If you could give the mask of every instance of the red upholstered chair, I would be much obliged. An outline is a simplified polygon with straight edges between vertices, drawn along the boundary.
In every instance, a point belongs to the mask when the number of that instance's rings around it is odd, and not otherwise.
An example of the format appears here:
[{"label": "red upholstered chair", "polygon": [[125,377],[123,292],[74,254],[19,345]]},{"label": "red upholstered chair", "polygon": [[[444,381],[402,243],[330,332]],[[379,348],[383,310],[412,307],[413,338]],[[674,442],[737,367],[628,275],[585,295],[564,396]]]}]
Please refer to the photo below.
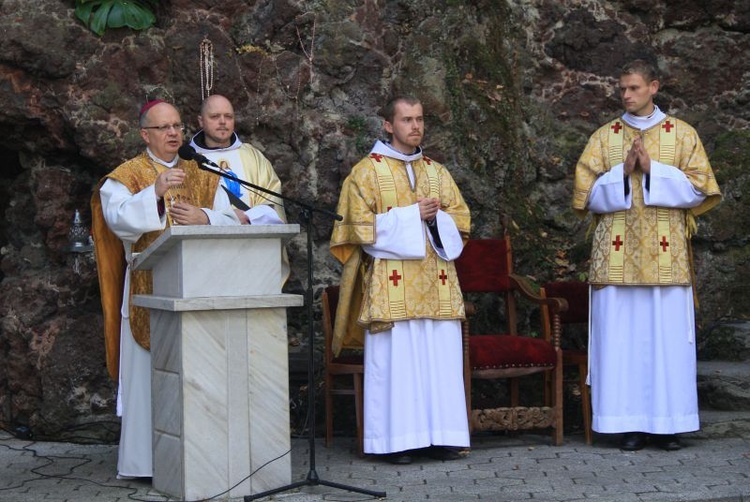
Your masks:
[{"label": "red upholstered chair", "polygon": [[[465,296],[478,293],[499,295],[505,307],[503,326],[497,326],[492,334],[471,334],[470,323],[476,306],[467,300],[467,321],[463,324],[465,343],[465,384],[470,386],[473,379],[508,379],[510,386],[510,402],[508,406],[480,409],[472,408],[470,392],[467,405],[470,411],[471,432],[551,428],[553,444],[560,445],[563,439],[562,388],[562,353],[560,349],[560,330],[559,313],[568,307],[562,299],[544,298],[537,294],[524,278],[513,273],[510,237],[506,235],[503,239],[479,239],[469,240],[460,257],[455,263],[461,287]],[[550,314],[549,321],[541,323],[540,336],[536,337],[519,331],[516,305],[520,299],[537,308],[546,305]],[[538,373],[549,375],[552,391],[548,393],[544,380],[540,379],[540,391],[544,391],[544,402],[542,406],[520,406],[518,378]]]},{"label": "red upholstered chair", "polygon": [[[589,284],[581,281],[556,281],[544,284],[540,291],[540,295],[547,297],[554,297],[566,299],[569,308],[559,314],[564,338],[570,329],[577,325],[587,336],[589,317]],[[585,439],[587,444],[592,444],[593,434],[591,427],[592,417],[589,387],[586,383],[588,372],[588,351],[586,347],[563,348],[563,366],[577,366],[578,382],[581,394],[581,408],[583,420]],[[549,317],[548,311],[543,308],[543,315]]]},{"label": "red upholstered chair", "polygon": [[[324,370],[325,386],[324,391],[326,419],[326,448],[333,443],[333,395],[350,395],[354,397],[358,447],[358,454],[363,457],[363,376],[364,372],[363,357],[361,353],[355,353],[343,352],[339,357],[335,357],[332,350],[333,328],[339,294],[339,286],[327,286],[322,295],[323,326],[325,338],[325,365]],[[345,377],[350,377],[350,384],[344,384]]]}]

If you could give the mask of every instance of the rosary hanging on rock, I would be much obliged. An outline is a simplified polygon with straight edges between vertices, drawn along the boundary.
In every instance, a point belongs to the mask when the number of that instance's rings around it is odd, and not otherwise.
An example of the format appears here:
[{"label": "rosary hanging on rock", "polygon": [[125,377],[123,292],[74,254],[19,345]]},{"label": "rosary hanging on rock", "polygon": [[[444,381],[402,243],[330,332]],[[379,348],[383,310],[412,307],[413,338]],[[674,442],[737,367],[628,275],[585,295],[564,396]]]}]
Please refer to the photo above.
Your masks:
[{"label": "rosary hanging on rock", "polygon": [[200,58],[201,91],[202,101],[209,97],[213,88],[214,74],[214,51],[212,42],[211,42],[206,35],[202,41],[201,41],[199,50]]}]

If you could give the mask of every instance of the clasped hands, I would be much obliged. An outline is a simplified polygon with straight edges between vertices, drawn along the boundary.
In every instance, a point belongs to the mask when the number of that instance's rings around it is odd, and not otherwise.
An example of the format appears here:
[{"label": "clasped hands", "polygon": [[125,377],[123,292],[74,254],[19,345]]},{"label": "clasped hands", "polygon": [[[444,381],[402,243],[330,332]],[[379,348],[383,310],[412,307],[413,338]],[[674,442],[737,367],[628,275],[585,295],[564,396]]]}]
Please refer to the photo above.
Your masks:
[{"label": "clasped hands", "polygon": [[[182,225],[204,225],[209,223],[208,215],[199,208],[183,202],[177,202],[170,206],[169,212],[172,219],[175,223]],[[155,183],[155,192],[158,198],[162,199],[170,188],[182,185],[186,176],[184,170],[177,168],[172,168],[163,172],[158,175]]]},{"label": "clasped hands", "polygon": [[643,139],[639,135],[633,142],[630,149],[627,154],[624,164],[624,175],[629,175],[639,168],[644,174],[650,174],[651,160],[649,155],[643,143]]},{"label": "clasped hands", "polygon": [[440,208],[440,200],[437,198],[423,198],[419,197],[418,200],[418,204],[420,213],[420,217],[423,221],[427,222],[431,222],[435,220],[437,213]]}]

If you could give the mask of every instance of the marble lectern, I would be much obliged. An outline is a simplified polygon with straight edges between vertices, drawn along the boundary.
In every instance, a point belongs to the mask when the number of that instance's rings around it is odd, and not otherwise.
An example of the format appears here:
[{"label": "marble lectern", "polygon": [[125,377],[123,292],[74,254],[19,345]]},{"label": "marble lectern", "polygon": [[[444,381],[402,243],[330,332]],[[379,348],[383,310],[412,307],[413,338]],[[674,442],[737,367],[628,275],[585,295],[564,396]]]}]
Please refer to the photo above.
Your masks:
[{"label": "marble lectern", "polygon": [[183,500],[197,500],[217,496],[234,498],[269,490],[291,483],[291,473],[288,392],[288,366],[286,308],[304,305],[304,296],[282,294],[282,248],[284,241],[299,233],[299,225],[244,226],[176,226],[168,228],[154,243],[134,259],[134,268],[153,270],[153,295],[134,295],[132,303],[150,309],[152,370],[153,488]]}]

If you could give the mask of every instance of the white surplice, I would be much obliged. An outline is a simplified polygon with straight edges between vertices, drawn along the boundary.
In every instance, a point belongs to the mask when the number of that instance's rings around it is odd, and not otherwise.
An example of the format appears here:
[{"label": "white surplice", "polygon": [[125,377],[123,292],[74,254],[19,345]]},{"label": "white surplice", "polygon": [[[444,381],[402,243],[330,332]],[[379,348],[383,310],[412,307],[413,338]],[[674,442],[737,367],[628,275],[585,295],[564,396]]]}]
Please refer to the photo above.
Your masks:
[{"label": "white surplice", "polygon": [[[365,332],[364,367],[364,453],[382,454],[420,448],[434,445],[468,447],[470,443],[463,382],[463,355],[460,320],[447,320],[418,319],[396,322],[391,330],[374,334]],[[376,244],[363,246],[365,252],[377,259],[423,259],[425,255],[425,236],[429,236],[432,247],[443,259],[452,260],[460,255],[463,245],[460,235],[451,217],[442,211],[438,212],[436,219],[443,248],[437,248],[419,215],[417,204],[409,206],[392,208],[388,213],[376,215]]]},{"label": "white surplice", "polygon": [[[100,189],[103,214],[109,228],[122,240],[128,265],[125,276],[120,341],[120,358],[117,403],[117,414],[122,417],[117,469],[119,478],[142,477],[152,477],[151,357],[149,352],[135,342],[130,328],[129,317],[130,265],[132,261],[132,247],[144,233],[166,229],[166,217],[158,214],[156,193],[153,185],[133,195],[124,185],[109,178]],[[211,225],[235,225],[239,223],[232,210],[226,193],[220,187],[216,192],[213,210],[203,208],[209,219]]]},{"label": "white surplice", "polygon": [[[673,434],[699,430],[698,414],[694,306],[691,286],[606,286],[601,289],[592,289],[589,358],[593,418],[592,429],[600,433],[643,432],[657,434]],[[705,198],[678,168],[657,162],[651,159],[650,188],[646,190],[646,175],[642,178],[645,205],[675,208],[689,208],[699,205]],[[587,206],[592,213],[606,213],[630,209],[632,202],[632,191],[625,195],[623,164],[619,164],[600,177],[594,185]],[[639,126],[627,114],[622,118],[635,126]]]}]

